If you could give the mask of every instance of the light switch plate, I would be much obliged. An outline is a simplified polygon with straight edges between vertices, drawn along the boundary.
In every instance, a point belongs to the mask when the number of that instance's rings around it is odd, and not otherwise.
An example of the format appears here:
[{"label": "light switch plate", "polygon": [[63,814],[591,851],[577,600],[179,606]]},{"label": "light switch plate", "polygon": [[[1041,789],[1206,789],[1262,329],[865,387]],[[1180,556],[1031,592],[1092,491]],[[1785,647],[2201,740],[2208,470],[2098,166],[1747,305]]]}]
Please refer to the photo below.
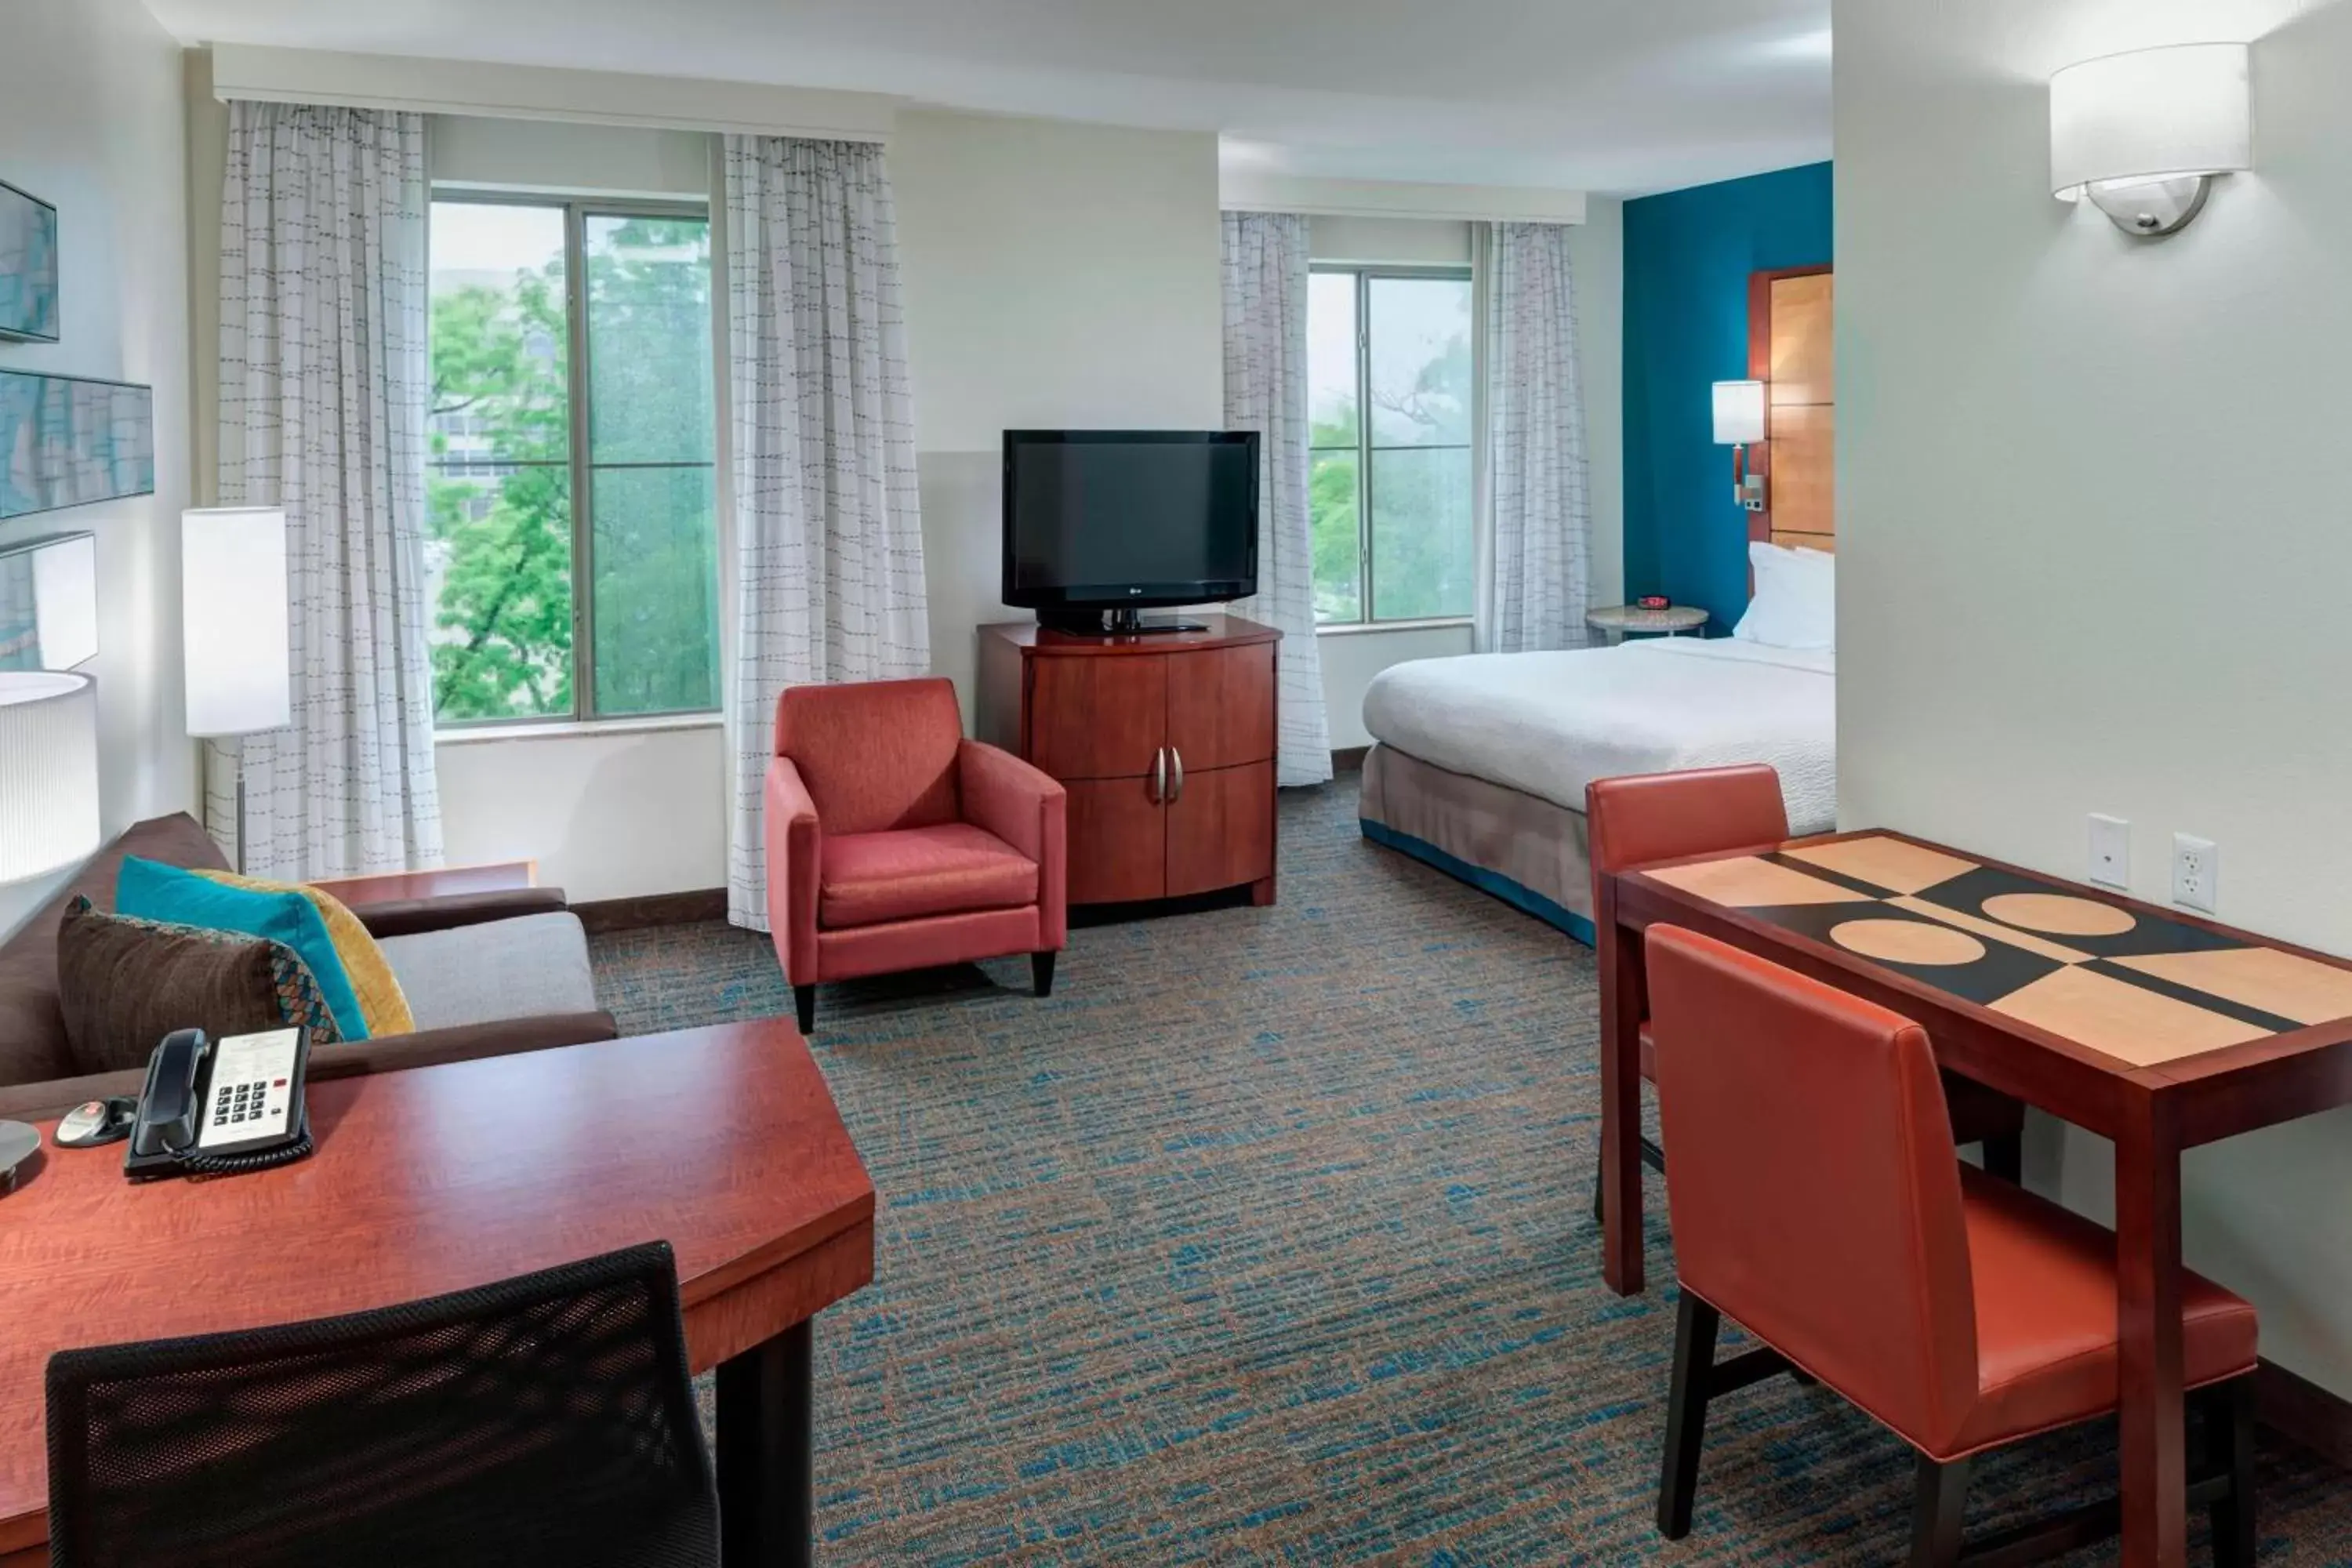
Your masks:
[{"label": "light switch plate", "polygon": [[2120,889],[2129,888],[2129,821],[2109,815],[2095,813],[2089,816],[2089,879],[2093,882]]},{"label": "light switch plate", "polygon": [[2172,868],[2172,900],[2176,903],[2210,914],[2217,910],[2218,847],[2212,841],[2184,833],[2175,833]]}]

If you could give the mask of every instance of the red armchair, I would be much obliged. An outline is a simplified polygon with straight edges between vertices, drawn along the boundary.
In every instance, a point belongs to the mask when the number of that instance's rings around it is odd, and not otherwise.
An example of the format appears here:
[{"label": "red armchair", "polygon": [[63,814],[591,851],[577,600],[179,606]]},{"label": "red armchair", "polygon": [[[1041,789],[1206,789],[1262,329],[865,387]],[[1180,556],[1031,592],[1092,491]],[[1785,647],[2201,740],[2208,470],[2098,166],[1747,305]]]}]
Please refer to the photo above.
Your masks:
[{"label": "red armchair", "polygon": [[1002,750],[963,738],[955,690],[946,679],[934,679],[788,688],[780,698],[764,799],[767,901],[772,940],[794,996],[799,1026],[813,1030],[818,984],[1029,952],[1035,995],[1050,994],[1056,954],[1066,943],[1064,788],[1049,776]]}]

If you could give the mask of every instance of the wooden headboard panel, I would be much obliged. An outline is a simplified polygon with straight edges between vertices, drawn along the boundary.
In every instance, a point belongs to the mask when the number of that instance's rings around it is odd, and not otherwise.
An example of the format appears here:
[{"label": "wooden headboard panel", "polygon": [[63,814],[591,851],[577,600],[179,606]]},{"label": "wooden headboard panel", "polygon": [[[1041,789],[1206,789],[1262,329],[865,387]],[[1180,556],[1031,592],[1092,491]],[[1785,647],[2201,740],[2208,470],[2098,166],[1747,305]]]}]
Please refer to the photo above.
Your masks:
[{"label": "wooden headboard panel", "polygon": [[1769,384],[1766,460],[1768,511],[1750,515],[1750,538],[1803,548],[1835,549],[1833,275],[1826,266],[1751,273],[1749,290],[1749,376]]}]

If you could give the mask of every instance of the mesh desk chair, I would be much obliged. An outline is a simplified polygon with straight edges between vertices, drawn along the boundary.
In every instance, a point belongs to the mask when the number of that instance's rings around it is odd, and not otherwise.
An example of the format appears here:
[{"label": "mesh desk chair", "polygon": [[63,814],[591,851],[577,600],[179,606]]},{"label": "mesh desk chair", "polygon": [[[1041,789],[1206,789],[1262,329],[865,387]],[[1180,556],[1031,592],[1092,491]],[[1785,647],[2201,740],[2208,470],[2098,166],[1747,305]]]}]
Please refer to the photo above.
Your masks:
[{"label": "mesh desk chair", "polygon": [[715,1483],[689,1382],[673,1255],[660,1242],[422,1302],[270,1329],[58,1352],[47,1368],[52,1563],[68,1568],[171,1563],[176,1568],[710,1568],[719,1562]]}]

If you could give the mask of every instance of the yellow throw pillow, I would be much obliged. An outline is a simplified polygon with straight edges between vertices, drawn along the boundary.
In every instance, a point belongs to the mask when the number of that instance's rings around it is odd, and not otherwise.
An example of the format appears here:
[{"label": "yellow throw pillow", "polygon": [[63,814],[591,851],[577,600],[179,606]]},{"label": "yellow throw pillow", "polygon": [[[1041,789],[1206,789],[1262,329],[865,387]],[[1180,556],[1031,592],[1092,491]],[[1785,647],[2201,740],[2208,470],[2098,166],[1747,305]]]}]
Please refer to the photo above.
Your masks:
[{"label": "yellow throw pillow", "polygon": [[197,873],[215,881],[252,890],[299,892],[319,910],[336,953],[343,964],[371,1037],[414,1033],[415,1020],[398,983],[376,940],[354,914],[334,896],[314,887],[269,881],[229,872],[206,869]]}]

